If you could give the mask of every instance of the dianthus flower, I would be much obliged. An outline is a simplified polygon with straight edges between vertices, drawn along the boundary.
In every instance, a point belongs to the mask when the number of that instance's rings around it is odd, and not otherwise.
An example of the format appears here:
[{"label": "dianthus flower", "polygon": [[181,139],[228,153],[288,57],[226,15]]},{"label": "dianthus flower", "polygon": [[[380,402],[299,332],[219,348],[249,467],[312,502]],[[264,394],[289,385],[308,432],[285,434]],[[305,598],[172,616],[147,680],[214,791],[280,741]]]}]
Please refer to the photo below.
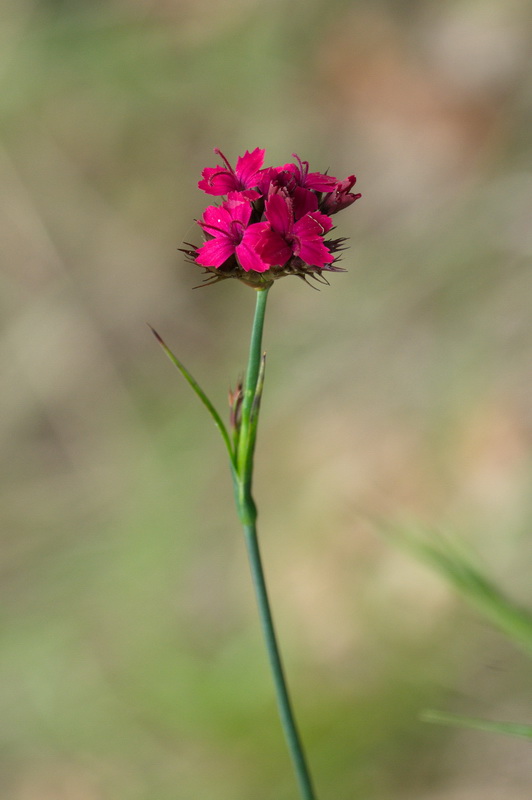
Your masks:
[{"label": "dianthus flower", "polygon": [[320,172],[309,172],[309,164],[293,153],[294,162],[277,167],[263,168],[265,150],[257,148],[238,158],[234,169],[219,149],[215,150],[226,166],[204,169],[198,187],[209,195],[226,196],[219,206],[208,206],[199,222],[206,240],[201,246],[190,245],[184,250],[190,261],[203,267],[210,275],[204,283],[212,283],[228,278],[236,278],[254,287],[263,287],[286,275],[296,275],[305,280],[310,278],[327,283],[324,272],[345,271],[337,265],[340,251],[344,249],[345,238],[326,238],[333,227],[331,215],[351,205],[361,195],[350,193],[355,181],[354,175],[342,180]]},{"label": "dianthus flower", "polygon": [[321,270],[334,261],[334,256],[324,243],[324,235],[333,227],[330,217],[315,210],[298,215],[295,209],[294,200],[285,192],[279,192],[271,195],[265,205],[266,221],[250,227],[251,239],[258,254],[271,267],[283,267],[294,257]]},{"label": "dianthus flower", "polygon": [[300,159],[296,154],[291,154],[298,164],[291,163],[284,165],[281,169],[281,171],[289,173],[297,186],[320,192],[329,192],[333,190],[337,183],[337,179],[331,176],[317,172],[313,173],[309,173],[309,163]]},{"label": "dianthus flower", "polygon": [[260,174],[264,159],[265,150],[257,148],[251,152],[246,151],[243,157],[238,157],[235,170],[221,151],[217,148],[213,151],[220,156],[226,167],[205,168],[202,173],[203,179],[198,184],[198,188],[211,195],[225,195],[229,192],[240,191],[251,200],[260,197],[259,193],[253,189],[260,181]]},{"label": "dianthus flower", "polygon": [[249,240],[254,242],[253,231],[254,226],[247,227],[253,210],[250,201],[237,192],[230,192],[227,200],[223,202],[221,206],[209,206],[205,211],[202,219],[199,223],[205,233],[211,237],[198,249],[195,261],[201,266],[219,268],[234,256],[245,272],[253,271],[260,273],[269,269],[269,264],[263,261]]}]

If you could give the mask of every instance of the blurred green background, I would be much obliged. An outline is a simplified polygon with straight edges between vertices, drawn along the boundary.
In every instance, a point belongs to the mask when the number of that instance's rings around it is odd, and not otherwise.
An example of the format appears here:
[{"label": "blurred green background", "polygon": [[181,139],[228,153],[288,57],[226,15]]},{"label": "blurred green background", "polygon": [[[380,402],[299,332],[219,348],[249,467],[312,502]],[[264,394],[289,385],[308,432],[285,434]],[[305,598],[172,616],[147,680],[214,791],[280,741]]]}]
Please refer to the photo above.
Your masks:
[{"label": "blurred green background", "polygon": [[297,795],[276,712],[222,444],[204,410],[158,348],[145,324],[152,323],[221,407],[244,366],[254,298],[251,289],[233,282],[193,291],[202,275],[176,251],[182,240],[198,242],[197,218],[207,202],[196,186],[202,167],[215,164],[214,146],[233,160],[247,148],[266,147],[268,164],[285,163],[294,152],[341,178],[355,171],[363,199],[336,218],[340,235],[352,237],[343,264],[349,271],[318,293],[294,279],[281,280],[271,293],[266,328],[268,368],[259,443],[256,488],[265,561],[294,699],[321,798],[340,800],[519,800],[530,797],[532,770],[527,742],[430,726],[417,719],[426,706],[485,717],[532,721],[530,673],[523,657],[424,566],[379,537],[379,524],[419,524],[463,537],[512,596],[530,606],[531,439],[532,153],[531,6],[526,0],[348,2],[344,0],[124,0],[88,3],[63,0],[5,0],[0,12],[1,440],[1,513],[0,795],[7,800],[287,800]]}]

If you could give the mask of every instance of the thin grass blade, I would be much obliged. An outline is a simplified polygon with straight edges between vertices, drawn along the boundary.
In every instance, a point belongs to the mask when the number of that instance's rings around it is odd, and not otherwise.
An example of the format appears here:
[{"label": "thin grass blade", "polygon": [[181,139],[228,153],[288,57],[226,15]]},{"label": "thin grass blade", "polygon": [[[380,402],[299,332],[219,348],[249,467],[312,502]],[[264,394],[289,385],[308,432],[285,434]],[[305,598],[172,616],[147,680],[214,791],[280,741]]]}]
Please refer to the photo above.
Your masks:
[{"label": "thin grass blade", "polygon": [[464,546],[438,534],[432,533],[430,537],[425,533],[420,534],[409,531],[388,530],[384,532],[394,541],[427,563],[438,572],[452,585],[481,613],[530,656],[532,652],[532,613],[513,601],[488,578],[466,553]]},{"label": "thin grass blade", "polygon": [[421,714],[422,721],[438,724],[452,726],[508,735],[521,738],[532,739],[532,725],[522,724],[507,722],[499,722],[486,720],[451,714],[433,710],[427,710]]}]

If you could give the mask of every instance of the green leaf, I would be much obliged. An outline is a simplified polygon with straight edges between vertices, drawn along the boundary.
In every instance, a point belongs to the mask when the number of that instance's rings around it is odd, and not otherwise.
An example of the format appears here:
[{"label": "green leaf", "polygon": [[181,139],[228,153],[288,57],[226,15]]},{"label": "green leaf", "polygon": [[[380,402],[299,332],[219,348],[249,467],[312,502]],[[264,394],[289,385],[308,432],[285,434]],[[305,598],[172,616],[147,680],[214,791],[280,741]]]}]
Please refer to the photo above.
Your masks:
[{"label": "green leaf", "polygon": [[224,441],[229,454],[231,464],[232,472],[234,472],[235,466],[235,457],[228,432],[218,412],[206,394],[191,374],[183,364],[173,353],[158,333],[149,325],[150,329],[169,359],[184,377],[207,409],[220,432]]},{"label": "green leaf", "polygon": [[255,445],[257,433],[260,408],[264,384],[266,359],[266,353],[263,353],[260,364],[256,386],[250,413],[250,422],[248,446],[253,453]]}]

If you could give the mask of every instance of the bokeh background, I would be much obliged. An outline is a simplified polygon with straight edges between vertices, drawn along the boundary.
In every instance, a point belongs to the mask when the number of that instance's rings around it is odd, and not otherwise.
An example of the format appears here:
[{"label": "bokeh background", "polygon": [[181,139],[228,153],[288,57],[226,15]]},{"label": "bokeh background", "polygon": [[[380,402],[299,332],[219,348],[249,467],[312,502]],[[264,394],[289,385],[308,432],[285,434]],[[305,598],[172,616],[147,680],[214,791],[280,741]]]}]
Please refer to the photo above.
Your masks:
[{"label": "bokeh background", "polygon": [[176,251],[182,240],[199,241],[195,222],[207,200],[195,187],[202,167],[216,163],[212,150],[219,146],[232,161],[247,148],[266,147],[268,164],[285,163],[294,151],[340,178],[355,171],[363,199],[336,218],[340,234],[352,237],[343,274],[318,293],[294,278],[279,282],[271,293],[266,330],[268,363],[256,481],[265,561],[291,685],[321,798],[378,800],[520,800],[531,796],[532,770],[527,742],[426,725],[418,715],[427,706],[492,718],[531,722],[530,672],[526,660],[429,570],[378,533],[382,526],[414,525],[459,536],[514,599],[530,606],[531,438],[532,67],[529,52],[532,12],[527,0],[350,2],[340,0],[131,0],[85,3],[65,0],[5,0],[0,12],[1,463],[1,633],[0,795],[10,800],[289,800],[297,795],[276,712],[223,447],[205,411],[157,347],[145,323],[156,327],[221,407],[244,366],[254,298],[251,289],[232,282],[193,291],[202,275]]}]

